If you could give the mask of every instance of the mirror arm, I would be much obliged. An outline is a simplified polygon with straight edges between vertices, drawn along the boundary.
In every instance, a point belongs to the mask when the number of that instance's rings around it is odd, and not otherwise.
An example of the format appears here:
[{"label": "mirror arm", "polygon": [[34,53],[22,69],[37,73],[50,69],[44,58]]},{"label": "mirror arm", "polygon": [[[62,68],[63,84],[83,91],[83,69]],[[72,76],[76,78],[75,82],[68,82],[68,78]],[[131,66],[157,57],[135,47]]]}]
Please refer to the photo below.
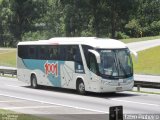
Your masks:
[{"label": "mirror arm", "polygon": [[136,60],[137,63],[138,61],[138,53],[132,50],[129,51],[134,55],[134,56]]}]

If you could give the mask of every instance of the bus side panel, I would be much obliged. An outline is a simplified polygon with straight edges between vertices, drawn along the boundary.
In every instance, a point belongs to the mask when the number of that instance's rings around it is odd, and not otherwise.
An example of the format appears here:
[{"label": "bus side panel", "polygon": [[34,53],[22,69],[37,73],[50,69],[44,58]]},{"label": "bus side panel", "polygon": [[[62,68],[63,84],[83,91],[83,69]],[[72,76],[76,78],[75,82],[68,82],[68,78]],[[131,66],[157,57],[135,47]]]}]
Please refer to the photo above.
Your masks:
[{"label": "bus side panel", "polygon": [[57,87],[61,87],[61,83],[60,70],[60,66],[64,64],[64,62],[62,61],[43,60],[26,59],[19,59],[18,66],[18,73],[19,79],[28,83],[30,82],[30,77],[32,73],[36,75],[37,79],[37,83],[41,85],[53,86]]},{"label": "bus side panel", "polygon": [[63,88],[67,88],[74,89],[75,88],[74,84],[75,80],[73,75],[75,72],[74,66],[74,62],[72,61],[65,61],[63,65],[62,63],[60,67],[61,81],[61,85]]},{"label": "bus side panel", "polygon": [[17,76],[18,80],[22,81],[29,84],[30,82],[30,77],[29,79],[30,74],[30,70],[26,69],[25,65],[24,64],[22,59],[18,57],[17,58]]},{"label": "bus side panel", "polygon": [[71,61],[62,61],[44,60],[24,59],[18,58],[18,62],[17,66],[18,70],[18,79],[25,82],[30,84],[30,78],[32,73],[34,73],[36,75],[37,79],[37,83],[40,85],[52,86],[57,87],[68,88],[72,89],[76,89],[76,82],[77,76],[81,76],[86,80],[85,77],[83,77],[85,74],[75,73],[75,62]]}]

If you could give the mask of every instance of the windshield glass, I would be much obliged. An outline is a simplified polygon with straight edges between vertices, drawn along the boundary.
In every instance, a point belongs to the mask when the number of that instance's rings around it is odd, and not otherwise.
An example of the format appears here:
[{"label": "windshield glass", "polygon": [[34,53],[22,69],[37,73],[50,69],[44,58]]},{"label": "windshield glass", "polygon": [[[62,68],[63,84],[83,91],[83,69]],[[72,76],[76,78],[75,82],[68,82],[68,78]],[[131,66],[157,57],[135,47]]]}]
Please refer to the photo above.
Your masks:
[{"label": "windshield glass", "polygon": [[116,78],[120,78],[120,77],[124,78],[129,77],[133,75],[133,67],[131,57],[128,49],[121,49],[107,50],[102,49],[98,50],[99,54],[100,52],[101,62],[99,66],[99,71],[102,77]]}]

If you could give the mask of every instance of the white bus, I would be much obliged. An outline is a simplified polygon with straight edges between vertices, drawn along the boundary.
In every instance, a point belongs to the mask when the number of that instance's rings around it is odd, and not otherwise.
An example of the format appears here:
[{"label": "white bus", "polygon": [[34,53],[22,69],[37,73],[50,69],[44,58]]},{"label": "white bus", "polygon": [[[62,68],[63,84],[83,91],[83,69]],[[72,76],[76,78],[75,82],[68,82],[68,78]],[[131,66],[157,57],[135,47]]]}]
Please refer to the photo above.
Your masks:
[{"label": "white bus", "polygon": [[29,83],[31,87],[36,88],[40,85],[59,87],[63,88],[76,89],[80,94],[84,94],[87,91],[95,92],[99,93],[104,92],[117,92],[121,91],[132,90],[134,84],[133,75],[133,66],[130,51],[126,45],[118,40],[97,38],[91,37],[63,37],[61,38],[54,38],[47,40],[31,41],[23,42],[19,42],[17,46],[18,50],[17,61],[17,76],[19,80]]}]

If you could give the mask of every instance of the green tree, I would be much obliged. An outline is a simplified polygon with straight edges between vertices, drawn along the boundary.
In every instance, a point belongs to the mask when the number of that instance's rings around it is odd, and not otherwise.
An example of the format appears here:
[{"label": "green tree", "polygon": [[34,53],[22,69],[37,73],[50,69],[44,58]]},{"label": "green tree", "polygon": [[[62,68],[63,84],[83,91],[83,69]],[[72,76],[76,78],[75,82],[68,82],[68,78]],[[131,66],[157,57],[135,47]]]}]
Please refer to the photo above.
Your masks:
[{"label": "green tree", "polygon": [[0,46],[9,46],[13,44],[14,40],[13,41],[13,36],[9,29],[10,19],[11,21],[13,13],[10,8],[11,4],[10,4],[9,0],[1,0],[0,3],[0,12],[1,10],[0,15]]},{"label": "green tree", "polygon": [[[154,25],[156,20],[158,22],[160,19],[160,0],[136,0],[137,9],[135,11],[136,15],[135,13],[134,19],[137,19],[138,20],[140,25],[142,28],[143,36],[144,36],[158,35],[157,31],[156,34],[152,31],[153,29],[152,30],[153,26],[153,23]],[[155,27],[154,28],[155,30]]]},{"label": "green tree", "polygon": [[153,1],[145,0],[91,0],[0,0],[0,11],[1,9],[0,18],[0,46],[10,46],[17,43],[18,41],[27,40],[47,39],[52,37],[61,36],[92,36],[103,37],[120,38],[137,37],[155,35],[160,35],[160,26],[160,0],[151,0]]},{"label": "green tree", "polygon": [[142,31],[142,29],[140,25],[138,20],[132,19],[133,20],[129,21],[129,23],[125,25],[125,28],[129,29],[128,30],[129,35],[132,37],[141,37]]},{"label": "green tree", "polygon": [[45,0],[40,0],[42,1],[36,0],[12,0],[12,4],[11,8],[14,13],[12,21],[11,20],[10,30],[13,34],[16,39],[21,41],[22,40],[22,36],[25,32],[34,31],[36,28],[35,23],[34,25],[33,21],[43,16],[45,11],[44,10]]}]

